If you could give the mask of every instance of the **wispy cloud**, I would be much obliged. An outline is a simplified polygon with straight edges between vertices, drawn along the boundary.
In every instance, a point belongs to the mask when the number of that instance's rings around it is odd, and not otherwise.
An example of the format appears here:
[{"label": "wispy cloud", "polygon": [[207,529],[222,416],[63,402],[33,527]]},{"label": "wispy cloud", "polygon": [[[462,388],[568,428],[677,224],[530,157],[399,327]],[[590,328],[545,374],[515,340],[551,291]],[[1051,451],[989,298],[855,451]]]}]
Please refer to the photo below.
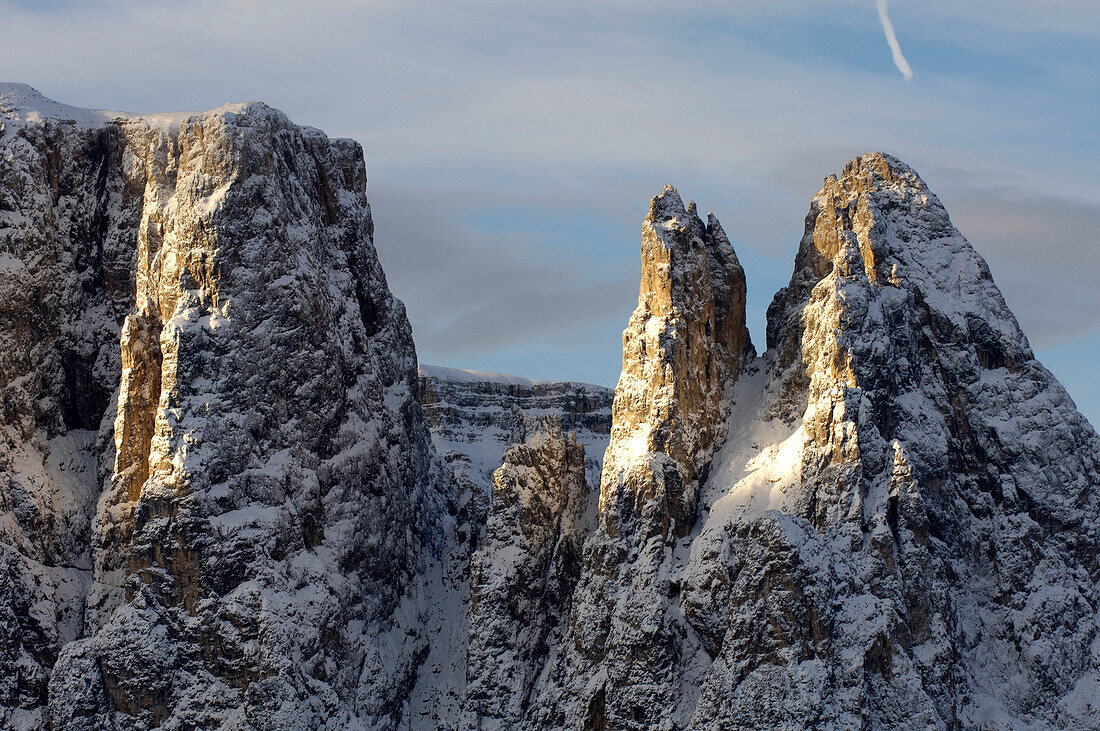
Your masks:
[{"label": "wispy cloud", "polygon": [[888,0],[876,0],[877,9],[887,42],[891,50],[894,62],[898,69],[908,82],[913,78],[913,72],[902,52],[892,23],[888,14]]}]

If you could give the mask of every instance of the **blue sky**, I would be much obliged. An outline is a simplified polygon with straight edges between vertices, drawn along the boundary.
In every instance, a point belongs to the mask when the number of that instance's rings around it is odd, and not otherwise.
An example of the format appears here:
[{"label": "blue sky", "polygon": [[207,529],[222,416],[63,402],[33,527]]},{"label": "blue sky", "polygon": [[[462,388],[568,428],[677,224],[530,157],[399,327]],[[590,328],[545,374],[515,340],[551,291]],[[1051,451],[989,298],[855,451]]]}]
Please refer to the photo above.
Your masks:
[{"label": "blue sky", "polygon": [[907,82],[893,63],[873,0],[845,2],[479,2],[80,2],[0,2],[0,67],[4,80],[26,82],[65,104],[145,111],[210,108],[230,100],[261,99],[335,136],[354,137],[365,146],[379,250],[393,289],[408,305],[422,361],[614,385],[621,362],[621,331],[636,300],[640,224],[650,198],[667,182],[720,217],[748,273],[750,330],[761,347],[766,303],[788,279],[810,199],[826,176],[860,151],[883,149],[911,162],[943,200],[956,224],[986,259],[1041,360],[1063,381],[1086,416],[1100,424],[1100,233],[1100,4],[1092,2],[893,0],[889,13],[914,77]]}]

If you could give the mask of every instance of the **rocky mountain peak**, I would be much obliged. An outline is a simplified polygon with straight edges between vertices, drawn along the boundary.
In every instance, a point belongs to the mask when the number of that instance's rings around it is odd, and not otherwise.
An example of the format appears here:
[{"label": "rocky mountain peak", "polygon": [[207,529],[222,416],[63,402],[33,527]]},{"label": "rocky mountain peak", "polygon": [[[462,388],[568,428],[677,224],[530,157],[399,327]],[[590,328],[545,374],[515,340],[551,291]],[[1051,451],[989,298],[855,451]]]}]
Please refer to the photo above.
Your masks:
[{"label": "rocky mountain peak", "polygon": [[[529,717],[537,729],[557,717],[584,728],[842,728],[1090,727],[1100,674],[1096,648],[1100,566],[1088,546],[1100,529],[1100,440],[1053,377],[1037,362],[980,257],[952,224],[942,205],[912,168],[885,154],[854,159],[813,198],[790,283],[768,309],[768,354],[750,363],[713,406],[675,379],[707,372],[676,356],[694,346],[689,312],[707,313],[720,287],[700,275],[706,251],[725,252],[715,221],[704,225],[667,190],[652,205],[643,233],[643,288],[624,338],[624,364],[602,484],[602,522],[587,542],[567,640]],[[699,517],[692,532],[660,531],[662,516],[676,516],[674,499],[695,474]],[[684,442],[711,433],[714,447],[690,452]],[[672,422],[677,436],[664,442],[647,436]],[[737,329],[725,345],[743,353]]]},{"label": "rocky mountain peak", "polygon": [[768,308],[768,352],[756,358],[745,324],[745,274],[720,223],[668,186],[652,200],[642,228],[640,296],[623,335],[623,369],[617,390],[422,365],[418,373],[410,326],[377,261],[361,148],[297,125],[264,104],[229,105],[210,112],[143,116],[64,107],[21,85],[0,85],[0,727],[61,730],[183,728],[705,729],[814,728],[1095,728],[1100,709],[1100,438],[1034,354],[982,261],[914,170],[887,154],[862,155],[828,178],[812,201],[790,281]]},{"label": "rocky mountain peak", "polygon": [[[258,717],[281,728],[312,728],[329,719],[351,726],[389,724],[425,650],[416,608],[398,611],[436,550],[453,487],[435,456],[416,395],[416,356],[403,305],[391,295],[376,255],[362,150],[354,141],[329,139],[261,103],[226,105],[210,112],[137,115],[80,110],[51,102],[22,86],[0,90],[0,258],[0,403],[5,412],[0,438],[0,516],[4,580],[0,582],[0,726],[107,728],[119,712],[133,728],[216,725],[229,716]],[[389,631],[401,641],[378,640]]]},{"label": "rocky mountain peak", "polygon": [[[668,186],[653,199],[643,224],[641,282],[637,306],[624,333],[623,367],[613,408],[612,436],[601,483],[600,511],[609,532],[618,532],[622,520],[640,516],[663,535],[671,526],[681,534],[689,530],[694,518],[696,482],[704,471],[724,421],[723,398],[752,350],[745,322],[745,276],[736,256],[717,220],[712,215],[704,225],[692,203],[685,208],[675,188]],[[648,467],[651,453],[669,461],[667,471],[658,479]]]}]

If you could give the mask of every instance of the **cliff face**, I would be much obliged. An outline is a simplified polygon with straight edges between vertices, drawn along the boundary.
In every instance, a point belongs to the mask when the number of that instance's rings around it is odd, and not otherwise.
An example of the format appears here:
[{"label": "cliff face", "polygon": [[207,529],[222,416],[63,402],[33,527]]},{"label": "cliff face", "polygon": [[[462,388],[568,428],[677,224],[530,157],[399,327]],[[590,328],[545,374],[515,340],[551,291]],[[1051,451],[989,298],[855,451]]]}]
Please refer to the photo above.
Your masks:
[{"label": "cliff face", "polygon": [[85,598],[92,576],[91,529],[101,480],[111,471],[114,459],[112,439],[113,400],[121,370],[118,329],[132,302],[131,275],[142,183],[124,174],[125,133],[121,126],[99,124],[80,109],[64,123],[48,114],[69,110],[44,100],[27,87],[0,85],[0,510],[0,725],[33,724],[42,722],[49,678],[62,646],[82,635]]},{"label": "cliff face", "polygon": [[605,458],[599,504],[599,523],[584,550],[584,568],[575,594],[568,636],[554,657],[533,718],[538,726],[643,727],[682,703],[679,675],[686,629],[675,608],[678,585],[671,579],[669,547],[683,540],[694,526],[700,487],[708,477],[712,456],[724,437],[732,388],[753,353],[745,324],[745,277],[730,243],[713,215],[704,226],[691,203],[685,208],[677,192],[669,186],[651,204],[642,236],[642,275],[638,305],[624,333],[623,371],[615,396],[611,442]]},{"label": "cliff face", "polygon": [[580,573],[580,550],[594,523],[600,469],[611,426],[612,390],[588,384],[536,381],[509,375],[420,365],[420,394],[433,442],[461,488],[454,531],[448,535],[444,558],[428,571],[429,616],[426,633],[434,639],[411,694],[407,717],[409,728],[514,728],[524,720],[548,652],[559,645],[574,586]]},{"label": "cliff face", "polygon": [[691,723],[703,727],[750,728],[771,717],[795,725],[837,724],[898,728],[961,727],[1087,727],[1095,724],[1098,567],[1094,544],[1100,525],[1100,440],[1057,381],[1037,362],[983,261],[953,226],[944,208],[914,171],[890,155],[858,157],[814,197],[791,281],[769,308],[769,351],[751,407],[733,430],[712,477],[712,507],[695,545],[681,596],[685,613],[713,657]]},{"label": "cliff face", "polygon": [[[753,729],[766,728],[1094,728],[1100,663],[1096,614],[1100,575],[1095,549],[1100,523],[1100,439],[1053,377],[1038,363],[981,260],[916,173],[891,156],[875,154],[856,158],[814,198],[791,281],[769,308],[768,352],[746,366],[717,413],[730,415],[700,490],[698,520],[686,530],[661,530],[683,519],[681,506],[665,498],[671,469],[683,463],[639,440],[634,471],[621,478],[616,436],[636,429],[638,406],[663,391],[659,382],[634,390],[639,352],[660,368],[664,351],[634,346],[630,324],[604,476],[600,525],[586,544],[584,568],[574,597],[569,636],[550,667],[528,727]],[[607,501],[610,490],[641,484],[630,500]],[[665,366],[666,377],[684,385],[692,373]],[[648,526],[647,541],[617,527],[631,524]],[[643,239],[643,284],[653,278]],[[693,288],[689,296],[709,303],[706,287]],[[689,398],[666,411],[702,402]]]},{"label": "cliff face", "polygon": [[139,116],[65,108],[20,85],[0,85],[0,726],[32,729],[265,728],[790,729],[819,728],[1095,728],[1100,711],[1100,438],[1033,353],[982,261],[914,170],[886,154],[859,156],[814,197],[790,281],[768,308],[767,353],[756,358],[745,327],[745,275],[717,220],[704,221],[670,187],[654,199],[643,226],[640,300],[623,336],[623,373],[613,397],[605,388],[417,366],[408,322],[377,263],[360,147],[296,125],[263,104],[232,105],[201,114]]},{"label": "cliff face", "polygon": [[[616,390],[611,441],[601,479],[600,511],[602,527],[613,537],[624,531],[684,535],[694,522],[698,483],[705,478],[710,458],[722,434],[728,406],[724,397],[753,351],[745,324],[745,275],[718,221],[712,215],[704,226],[691,202],[686,210],[676,190],[668,187],[653,200],[643,225],[641,285],[638,304],[624,333],[623,371]],[[654,467],[650,457],[660,460],[660,467]]]},{"label": "cliff face", "polygon": [[483,728],[511,729],[523,722],[532,692],[550,646],[560,643],[573,592],[579,575],[589,489],[585,477],[585,451],[573,432],[563,434],[558,418],[552,417],[523,444],[508,449],[501,467],[493,475],[492,505],[486,524],[485,535],[471,560],[466,681],[467,708]]},{"label": "cliff face", "polygon": [[489,490],[492,472],[501,466],[506,447],[523,443],[527,436],[540,431],[547,416],[556,418],[565,432],[574,432],[586,451],[586,473],[589,481],[598,485],[604,455],[610,436],[614,390],[590,384],[533,380],[506,374],[490,373],[421,364],[419,368],[418,393],[434,443],[439,453],[452,468]]},{"label": "cliff face", "polygon": [[[10,704],[40,714],[51,659],[60,652],[49,686],[49,715],[55,728],[103,728],[116,716],[135,726],[207,724],[232,716],[240,723],[315,729],[319,724],[392,723],[425,647],[415,609],[398,610],[438,535],[449,483],[435,462],[416,396],[416,356],[403,306],[390,295],[374,251],[362,152],[354,142],[330,140],[261,104],[234,105],[201,115],[161,118],[61,110],[24,87],[7,88],[3,144],[5,194],[20,196],[4,211],[5,266],[20,278],[9,280],[33,305],[5,310],[3,381],[6,424],[22,427],[5,496],[26,541],[4,540],[15,580],[52,594],[58,620],[31,614],[41,626],[21,627],[10,668],[25,668],[28,653],[40,670],[2,674],[19,678]],[[53,522],[25,504],[29,484],[71,502],[75,559],[49,547]],[[52,447],[60,439],[82,459],[80,477],[57,478]],[[18,591],[11,591],[13,614],[26,625]]]}]

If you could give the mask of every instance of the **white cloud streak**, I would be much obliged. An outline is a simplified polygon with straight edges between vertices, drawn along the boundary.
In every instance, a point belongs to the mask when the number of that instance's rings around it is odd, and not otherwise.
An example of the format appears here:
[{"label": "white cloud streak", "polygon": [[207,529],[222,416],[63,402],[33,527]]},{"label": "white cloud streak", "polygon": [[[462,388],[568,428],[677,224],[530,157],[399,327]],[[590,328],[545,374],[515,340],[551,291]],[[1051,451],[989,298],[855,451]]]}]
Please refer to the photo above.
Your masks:
[{"label": "white cloud streak", "polygon": [[913,76],[912,69],[902,52],[892,23],[888,15],[887,0],[876,0],[876,4],[880,21],[884,31],[887,42],[891,50],[894,63],[907,81],[911,81]]}]

